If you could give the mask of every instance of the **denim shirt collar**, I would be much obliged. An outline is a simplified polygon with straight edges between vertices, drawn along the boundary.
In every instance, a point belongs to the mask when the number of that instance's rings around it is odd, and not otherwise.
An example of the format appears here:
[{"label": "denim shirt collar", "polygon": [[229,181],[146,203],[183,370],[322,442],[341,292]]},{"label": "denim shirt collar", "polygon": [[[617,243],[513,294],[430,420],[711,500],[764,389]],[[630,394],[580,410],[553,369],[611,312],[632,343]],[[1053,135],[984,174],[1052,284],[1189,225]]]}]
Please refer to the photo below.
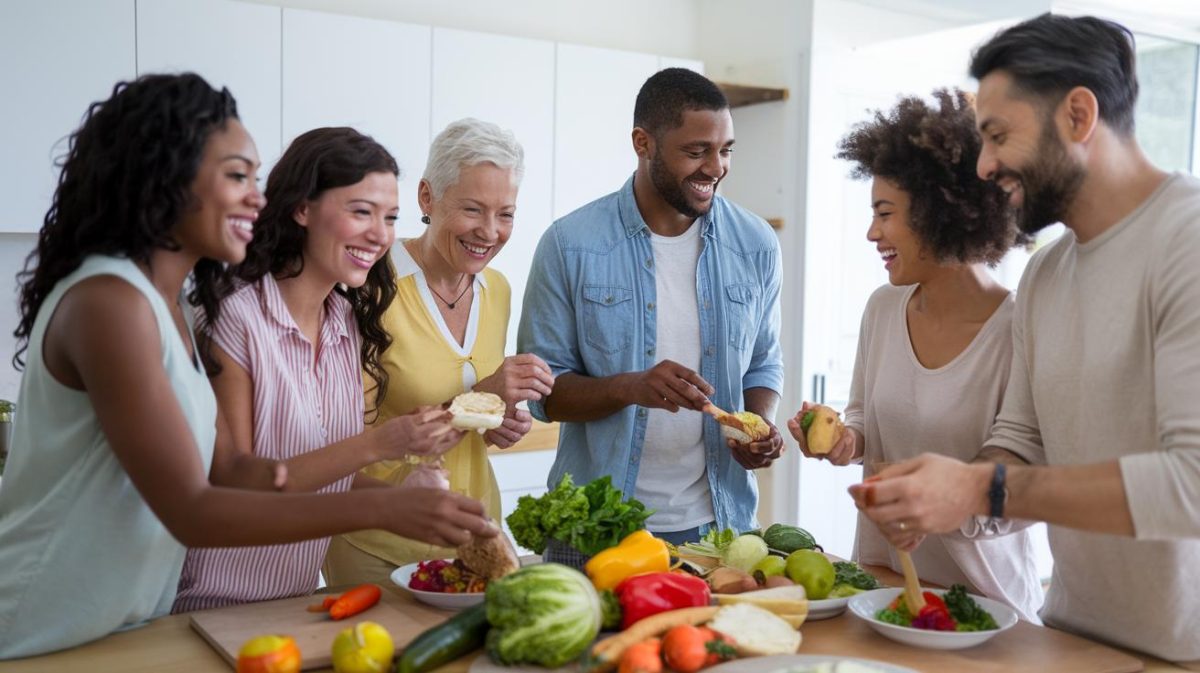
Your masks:
[{"label": "denim shirt collar", "polygon": [[[650,230],[643,217],[637,204],[634,190],[635,172],[618,192],[618,204],[620,215],[627,237],[633,237],[644,231],[649,232]],[[717,208],[712,208],[698,219],[701,224],[700,236],[715,240],[716,234],[715,224],[718,218]]]}]

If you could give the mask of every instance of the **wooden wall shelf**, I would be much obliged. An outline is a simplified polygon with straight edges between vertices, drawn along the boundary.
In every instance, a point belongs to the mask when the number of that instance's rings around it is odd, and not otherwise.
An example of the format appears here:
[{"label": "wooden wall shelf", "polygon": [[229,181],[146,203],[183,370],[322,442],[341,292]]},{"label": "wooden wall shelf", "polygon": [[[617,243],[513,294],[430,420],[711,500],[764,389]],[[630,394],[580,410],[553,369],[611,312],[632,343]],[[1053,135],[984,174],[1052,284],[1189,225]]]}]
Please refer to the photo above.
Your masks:
[{"label": "wooden wall shelf", "polygon": [[724,83],[717,83],[727,98],[731,108],[735,108],[749,105],[786,100],[789,94],[787,89],[743,85]]}]

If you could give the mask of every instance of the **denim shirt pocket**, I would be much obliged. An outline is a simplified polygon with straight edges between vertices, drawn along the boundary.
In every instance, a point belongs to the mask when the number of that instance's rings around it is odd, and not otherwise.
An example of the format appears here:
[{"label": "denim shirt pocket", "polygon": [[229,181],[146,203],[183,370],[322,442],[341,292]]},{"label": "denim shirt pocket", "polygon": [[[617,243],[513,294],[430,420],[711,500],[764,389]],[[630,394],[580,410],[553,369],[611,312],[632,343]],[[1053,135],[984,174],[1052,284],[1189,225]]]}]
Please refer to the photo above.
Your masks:
[{"label": "denim shirt pocket", "polygon": [[593,347],[605,353],[618,353],[629,346],[633,332],[634,306],[632,300],[634,291],[630,288],[615,286],[583,285],[583,316],[587,342]]},{"label": "denim shirt pocket", "polygon": [[757,304],[758,300],[758,290],[755,285],[746,283],[727,284],[725,288],[728,301],[726,305],[726,317],[729,345],[737,350],[744,351],[752,347],[757,332],[758,318]]}]

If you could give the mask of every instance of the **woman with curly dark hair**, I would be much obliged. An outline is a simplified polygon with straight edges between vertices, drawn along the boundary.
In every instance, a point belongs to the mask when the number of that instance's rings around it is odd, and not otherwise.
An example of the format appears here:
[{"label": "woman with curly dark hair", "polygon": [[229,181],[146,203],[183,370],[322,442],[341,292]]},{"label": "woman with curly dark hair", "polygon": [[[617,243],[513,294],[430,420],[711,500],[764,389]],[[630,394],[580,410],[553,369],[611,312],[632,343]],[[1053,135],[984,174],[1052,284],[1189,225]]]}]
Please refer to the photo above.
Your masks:
[{"label": "woman with curly dark hair", "polygon": [[[110,99],[93,104],[72,139],[36,249],[21,277],[21,319],[16,334],[28,363],[21,385],[12,446],[0,498],[0,659],[39,654],[84,643],[168,612],[174,600],[186,547],[282,544],[365,528],[384,528],[442,543],[463,543],[471,534],[496,535],[478,502],[445,491],[407,492],[381,488],[338,494],[281,495],[213,486],[208,473],[215,446],[228,440],[210,384],[198,360],[181,291],[192,270],[243,261],[263,198],[254,182],[259,159],[253,141],[237,119],[235,99],[193,74],[147,76],[116,86]],[[196,276],[196,297],[209,305],[217,295],[209,273]],[[257,459],[246,466],[270,478],[275,462]]]},{"label": "woman with curly dark hair", "polygon": [[[214,455],[212,474],[251,488],[270,489],[274,484],[267,473],[241,466],[250,456],[282,461],[288,473],[284,490],[333,492],[386,485],[356,471],[378,461],[440,454],[457,444],[464,434],[449,425],[450,413],[433,406],[391,418],[364,432],[364,369],[372,382],[370,398],[388,388],[388,376],[379,359],[392,340],[381,321],[396,292],[395,273],[389,259],[398,207],[398,164],[382,145],[351,128],[319,128],[297,136],[274,167],[266,184],[267,205],[259,215],[245,261],[231,269],[225,288],[236,284],[238,289],[222,299],[216,322],[200,321],[202,338],[211,340],[213,386],[234,441]],[[275,547],[190,549],[187,555],[173,612],[180,612],[310,594],[317,588],[320,567],[329,543],[328,537]]]},{"label": "woman with curly dark hair", "polygon": [[[874,214],[866,235],[880,253],[890,280],[870,297],[864,313],[844,431],[831,452],[818,456],[838,465],[862,461],[869,477],[883,463],[900,461],[930,450],[970,461],[987,438],[1002,401],[1012,357],[1011,323],[1015,297],[987,272],[1016,243],[1023,242],[1000,187],[979,179],[974,170],[980,150],[971,97],[962,91],[937,90],[932,105],[917,97],[905,97],[890,112],[877,111],[871,121],[859,124],[841,141],[838,157],[854,162],[853,177],[872,179],[871,206]],[[1027,529],[1010,535],[975,539],[960,533],[927,539],[911,553],[923,579],[940,585],[963,584],[972,591],[1010,604],[1033,622],[1043,599]],[[855,561],[901,569],[896,552],[874,526],[860,515],[854,554]],[[812,457],[798,423],[811,405],[807,402],[788,424],[805,455]]]}]

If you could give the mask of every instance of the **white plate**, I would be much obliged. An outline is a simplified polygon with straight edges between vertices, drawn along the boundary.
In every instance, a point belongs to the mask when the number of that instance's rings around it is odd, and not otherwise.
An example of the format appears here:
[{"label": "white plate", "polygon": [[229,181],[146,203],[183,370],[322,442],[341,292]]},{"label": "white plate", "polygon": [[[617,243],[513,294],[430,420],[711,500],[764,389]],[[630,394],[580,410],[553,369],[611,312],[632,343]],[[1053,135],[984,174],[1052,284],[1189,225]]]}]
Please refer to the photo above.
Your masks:
[{"label": "white plate", "polygon": [[402,566],[393,571],[390,577],[392,582],[410,593],[419,601],[435,607],[452,610],[460,610],[481,603],[485,597],[485,592],[465,593],[447,593],[417,590],[409,587],[409,582],[412,575],[417,569],[419,564],[415,563]]},{"label": "white plate", "polygon": [[819,600],[808,600],[808,615],[805,621],[815,621],[829,619],[837,616],[845,612],[851,596],[831,598]]},{"label": "white plate", "polygon": [[[849,610],[863,620],[873,629],[882,635],[895,641],[919,647],[950,650],[971,647],[982,643],[1016,624],[1019,619],[1014,609],[999,602],[974,595],[970,595],[981,607],[992,615],[1000,628],[994,630],[973,632],[934,631],[901,626],[879,621],[874,616],[904,590],[900,588],[886,588],[863,593],[850,597]],[[946,591],[926,589],[942,596]]]},{"label": "white plate", "polygon": [[[874,673],[918,673],[913,669],[873,660],[827,655],[805,655],[791,654],[739,659],[705,669],[705,673],[789,673],[794,670],[803,671],[810,667],[815,667],[821,664],[829,664],[834,673],[844,670],[859,673],[870,671]],[[854,663],[857,667],[844,666],[848,663]]]}]

